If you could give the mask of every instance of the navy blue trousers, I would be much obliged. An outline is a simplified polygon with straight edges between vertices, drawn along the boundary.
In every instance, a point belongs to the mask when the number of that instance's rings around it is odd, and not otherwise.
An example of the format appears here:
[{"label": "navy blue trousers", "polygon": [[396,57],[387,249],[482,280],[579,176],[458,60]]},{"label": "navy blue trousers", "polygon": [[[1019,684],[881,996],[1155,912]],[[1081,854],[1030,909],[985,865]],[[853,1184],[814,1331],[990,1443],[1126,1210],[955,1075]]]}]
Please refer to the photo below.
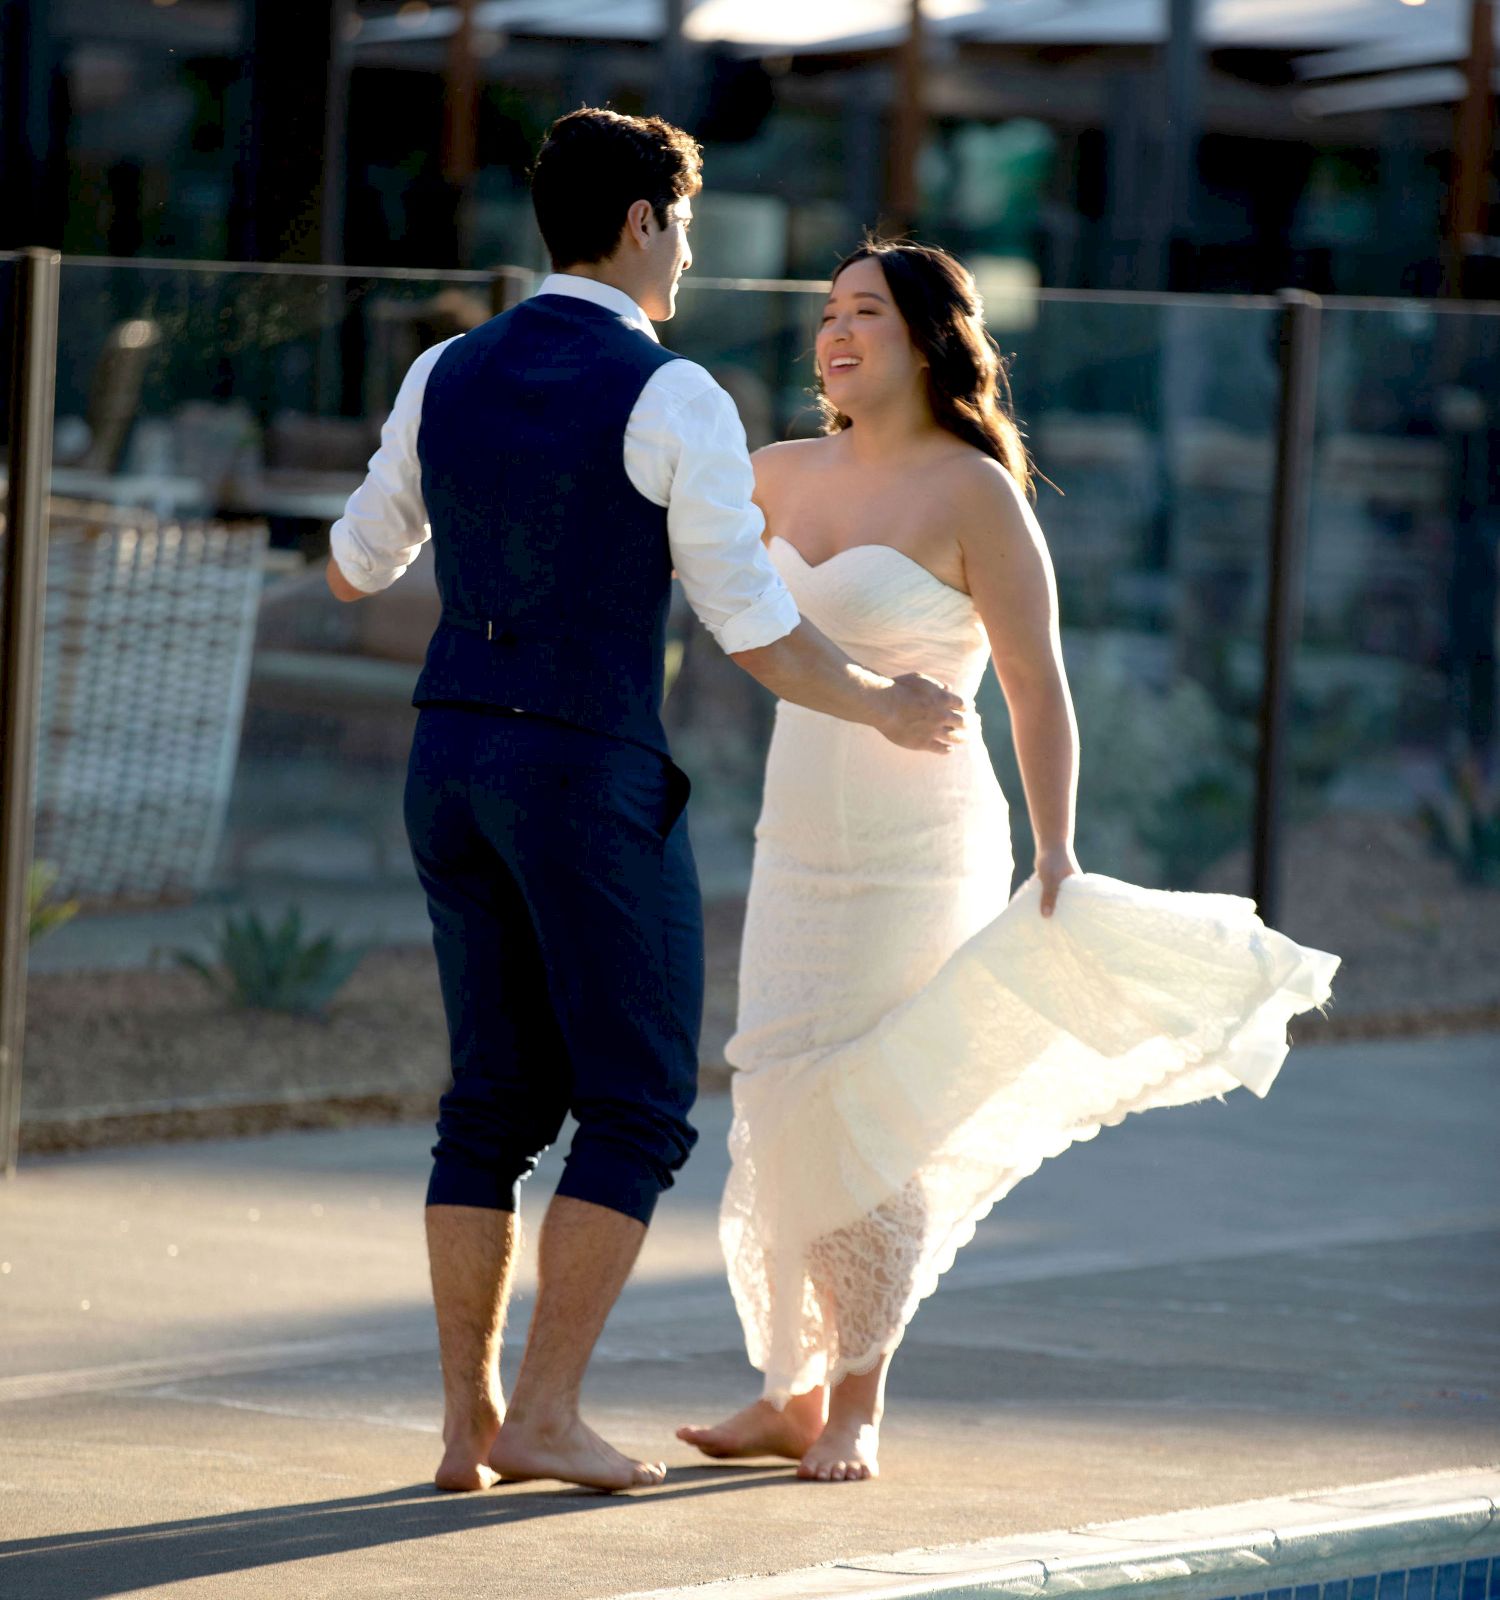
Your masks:
[{"label": "navy blue trousers", "polygon": [[557,1192],[647,1221],[697,1139],[687,1117],[695,1097],[703,989],[702,903],[684,815],[687,781],[675,766],[645,748],[544,718],[429,705],[418,714],[405,794],[406,824],[417,870],[427,896],[450,1039],[453,1084],[442,1099],[427,1203],[514,1210],[519,1186],[572,1113],[578,1125]]}]

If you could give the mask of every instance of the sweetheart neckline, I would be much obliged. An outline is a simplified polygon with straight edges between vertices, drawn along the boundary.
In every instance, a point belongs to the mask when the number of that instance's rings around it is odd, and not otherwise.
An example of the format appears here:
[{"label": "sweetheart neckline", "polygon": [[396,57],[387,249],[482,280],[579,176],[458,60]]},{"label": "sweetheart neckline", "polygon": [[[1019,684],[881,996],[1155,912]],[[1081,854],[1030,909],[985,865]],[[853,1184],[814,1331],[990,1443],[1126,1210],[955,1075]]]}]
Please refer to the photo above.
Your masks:
[{"label": "sweetheart neckline", "polygon": [[865,550],[885,550],[899,557],[950,594],[973,605],[973,599],[971,595],[942,579],[923,564],[896,547],[885,543],[874,541],[855,544],[838,551],[816,563],[810,562],[794,544],[779,534],[772,534],[772,539],[787,546],[808,571],[817,571],[844,556]]}]

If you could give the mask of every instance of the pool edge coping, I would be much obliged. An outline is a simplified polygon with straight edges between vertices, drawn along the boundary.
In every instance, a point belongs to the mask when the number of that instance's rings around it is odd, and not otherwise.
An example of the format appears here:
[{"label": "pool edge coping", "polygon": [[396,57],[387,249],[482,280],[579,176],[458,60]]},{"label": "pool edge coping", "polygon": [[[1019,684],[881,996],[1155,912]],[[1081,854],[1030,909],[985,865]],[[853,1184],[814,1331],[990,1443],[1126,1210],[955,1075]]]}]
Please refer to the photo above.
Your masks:
[{"label": "pool edge coping", "polygon": [[1223,1580],[1220,1593],[1275,1587],[1274,1568],[1332,1559],[1368,1568],[1375,1555],[1427,1549],[1438,1542],[1461,1548],[1483,1544],[1490,1534],[1500,1555],[1500,1469],[1497,1465],[1465,1468],[1054,1530],[851,1558],[796,1570],[618,1595],[617,1600],[898,1600],[980,1588],[1027,1597],[1097,1593],[1155,1581]]}]

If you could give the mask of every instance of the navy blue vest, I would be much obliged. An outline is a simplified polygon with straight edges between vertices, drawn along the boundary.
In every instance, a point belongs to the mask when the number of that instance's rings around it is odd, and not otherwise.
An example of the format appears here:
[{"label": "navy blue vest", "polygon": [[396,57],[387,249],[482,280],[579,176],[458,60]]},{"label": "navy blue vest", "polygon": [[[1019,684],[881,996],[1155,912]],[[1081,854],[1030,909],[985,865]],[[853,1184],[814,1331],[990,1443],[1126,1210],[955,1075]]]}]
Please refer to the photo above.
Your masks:
[{"label": "navy blue vest", "polygon": [[628,419],[651,374],[676,357],[614,313],[569,295],[531,298],[451,343],[435,363],[424,392],[418,449],[443,611],[413,697],[415,705],[446,703],[516,708],[668,751],[661,720],[666,625],[672,569],[665,510],[640,495],[626,473],[622,452]]}]

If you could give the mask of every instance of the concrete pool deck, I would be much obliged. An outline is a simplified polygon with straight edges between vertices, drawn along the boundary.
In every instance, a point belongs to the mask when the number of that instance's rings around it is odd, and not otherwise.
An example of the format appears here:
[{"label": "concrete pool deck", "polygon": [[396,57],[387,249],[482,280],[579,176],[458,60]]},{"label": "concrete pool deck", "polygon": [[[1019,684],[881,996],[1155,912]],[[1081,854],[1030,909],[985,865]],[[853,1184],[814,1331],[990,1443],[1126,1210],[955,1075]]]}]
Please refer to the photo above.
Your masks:
[{"label": "concrete pool deck", "polygon": [[[589,1600],[891,1560],[981,1543],[987,1559],[1061,1530],[1097,1541],[1099,1525],[1489,1468],[1500,1459],[1500,1039],[1474,1037],[1299,1047],[1267,1102],[1245,1095],[1132,1120],[1048,1164],[997,1208],[914,1325],[894,1365],[881,1480],[867,1485],[803,1485],[786,1465],[705,1463],[671,1436],[678,1422],[708,1419],[755,1394],[720,1266],[714,1225],[728,1104],[703,1101],[701,1149],[662,1209],[637,1273],[606,1333],[586,1398],[589,1418],[619,1444],[664,1456],[672,1470],[661,1489],[621,1498],[526,1484],[458,1498],[430,1491],[440,1401],[419,1218],[429,1133],[399,1126],[33,1159],[0,1198],[0,1594],[17,1600],[170,1593],[172,1597],[481,1594]],[[512,1318],[512,1370],[529,1302],[529,1267]],[[533,1220],[557,1165],[551,1158],[526,1201]],[[868,1570],[862,1579],[890,1593],[903,1572]],[[1445,1478],[1433,1493],[1491,1480]]]}]

